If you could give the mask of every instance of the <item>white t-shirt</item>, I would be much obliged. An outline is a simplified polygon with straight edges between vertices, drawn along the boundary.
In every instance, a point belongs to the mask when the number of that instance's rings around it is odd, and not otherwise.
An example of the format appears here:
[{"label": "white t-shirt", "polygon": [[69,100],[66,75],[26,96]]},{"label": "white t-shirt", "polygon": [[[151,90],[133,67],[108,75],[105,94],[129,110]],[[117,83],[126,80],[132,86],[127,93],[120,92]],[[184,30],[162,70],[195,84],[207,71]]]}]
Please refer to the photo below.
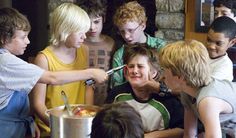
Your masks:
[{"label": "white t-shirt", "polygon": [[44,72],[44,70],[37,66],[32,64],[30,64],[22,60],[9,52],[5,49],[1,48],[0,51],[0,109],[1,109],[7,106],[15,90],[16,91],[25,92],[28,94],[37,82]]},{"label": "white t-shirt", "polygon": [[227,80],[232,81],[233,79],[233,64],[231,60],[230,59],[227,54],[226,55],[216,59],[211,59],[210,62],[211,74],[212,72],[211,76],[214,78],[221,80]]}]

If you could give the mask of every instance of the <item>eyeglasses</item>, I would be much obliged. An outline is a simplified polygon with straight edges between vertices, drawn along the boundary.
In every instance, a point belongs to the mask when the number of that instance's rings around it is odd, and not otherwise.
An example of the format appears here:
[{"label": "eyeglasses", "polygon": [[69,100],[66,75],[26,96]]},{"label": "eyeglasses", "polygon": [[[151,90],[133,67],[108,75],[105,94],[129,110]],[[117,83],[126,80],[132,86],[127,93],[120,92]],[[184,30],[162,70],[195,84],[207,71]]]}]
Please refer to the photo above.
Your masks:
[{"label": "eyeglasses", "polygon": [[119,31],[121,35],[125,35],[126,33],[130,33],[128,34],[133,35],[138,28],[139,28],[141,24],[139,24],[136,28],[132,29],[123,30],[119,30]]}]

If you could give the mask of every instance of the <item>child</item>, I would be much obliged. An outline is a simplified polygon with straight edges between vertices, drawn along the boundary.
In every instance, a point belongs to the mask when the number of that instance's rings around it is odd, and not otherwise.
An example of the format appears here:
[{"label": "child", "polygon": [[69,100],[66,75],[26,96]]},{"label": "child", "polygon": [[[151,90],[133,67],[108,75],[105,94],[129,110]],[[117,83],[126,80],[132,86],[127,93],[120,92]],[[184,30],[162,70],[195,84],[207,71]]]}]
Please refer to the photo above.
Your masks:
[{"label": "child", "polygon": [[184,120],[187,122],[184,122],[184,137],[189,138],[196,137],[197,133],[197,123],[198,117],[203,124],[205,129],[205,137],[208,138],[212,137],[217,138],[222,138],[220,122],[220,119],[222,119],[222,115],[226,116],[230,114],[235,114],[236,108],[236,88],[234,83],[227,80],[222,80],[212,79],[211,76],[209,62],[209,56],[207,50],[203,44],[195,40],[189,40],[187,41],[180,41],[167,45],[160,53],[160,65],[164,68],[163,78],[164,76],[164,81],[169,88],[175,91],[181,92],[181,99],[183,104],[185,108],[184,115]]},{"label": "child", "polygon": [[213,17],[217,18],[223,16],[227,16],[231,18],[235,21],[236,21],[236,16],[235,18],[236,12],[236,5],[235,0],[214,0],[213,4],[214,8],[214,14],[215,16]]},{"label": "child", "polygon": [[[89,30],[86,34],[87,38],[85,40],[84,44],[88,46],[89,50],[89,66],[92,67],[103,68],[101,69],[107,70],[111,67],[110,62],[111,64],[111,58],[113,54],[114,48],[114,40],[110,37],[101,33],[105,19],[106,9],[106,4],[104,0],[88,0],[80,5],[87,12],[89,16],[91,21],[91,25]],[[105,99],[107,95],[108,86],[108,82],[106,82],[102,84],[95,84],[94,88],[95,100],[95,105],[99,105],[103,104]]]},{"label": "child", "polygon": [[[98,82],[102,82],[106,80],[107,76],[106,71],[99,69],[88,69],[84,70],[64,71],[53,72],[45,70],[35,65],[26,62],[15,56],[24,54],[25,49],[30,42],[28,37],[31,27],[27,18],[20,13],[16,10],[12,8],[1,8],[0,11],[0,78],[1,81],[0,86],[0,128],[0,134],[4,137],[24,138],[27,132],[31,130],[31,134],[35,137],[39,137],[40,135],[38,130],[35,136],[32,117],[29,116],[29,106],[28,95],[36,83],[41,83],[53,85],[62,85],[67,83],[89,79],[94,79]],[[85,36],[85,30],[81,33],[81,37]]]},{"label": "child", "polygon": [[[146,27],[146,23],[147,17],[146,18],[144,7],[142,7],[137,1],[133,1],[131,2],[125,3],[125,4],[120,7],[119,7],[114,16],[114,23],[118,28],[121,35],[127,44],[144,43],[146,43],[148,47],[152,47],[157,49],[158,51],[165,45],[165,41],[159,38],[155,38],[143,32]],[[113,57],[112,65],[113,67],[117,67],[123,65],[123,57],[124,49],[127,45],[124,45],[116,51]],[[112,87],[119,85],[125,82],[125,80],[123,74],[123,70],[119,70],[113,74],[111,82]]]},{"label": "child", "polygon": [[134,110],[134,108],[125,103],[115,103],[117,104],[112,104],[104,105],[104,106],[96,115],[92,122],[91,138],[144,138],[144,134],[142,121],[140,116],[138,112]]},{"label": "child", "polygon": [[206,47],[208,51],[209,55],[211,59],[210,62],[211,72],[213,77],[219,79],[226,79],[230,81],[234,80],[233,79],[233,65],[226,52],[226,51],[236,43],[236,22],[234,22],[231,18],[224,16],[215,19],[211,25],[207,35],[207,40]]},{"label": "child", "polygon": [[[90,20],[86,12],[82,9],[76,5],[71,3],[63,3],[55,9],[51,15],[50,27],[51,31],[51,36],[50,45],[38,54],[35,60],[35,64],[46,70],[52,71],[69,70],[78,69],[82,70],[88,67],[87,60],[88,62],[87,47],[82,44],[86,38],[85,33],[89,28]],[[36,122],[40,128],[43,136],[50,136],[50,129],[46,126],[49,125],[49,119],[45,112],[48,109],[59,106],[64,105],[64,103],[61,97],[61,91],[65,92],[68,98],[70,104],[93,104],[93,90],[91,86],[85,86],[84,81],[79,81],[77,82],[55,86],[43,84],[37,84],[34,89],[32,94],[33,99],[32,100],[34,109],[37,115]]]},{"label": "child", "polygon": [[134,45],[129,45],[125,50],[124,59],[124,63],[127,64],[127,68],[123,71],[128,82],[118,86],[114,87],[108,94],[107,103],[118,102],[126,102],[131,105],[134,109],[140,113],[144,125],[145,137],[152,137],[181,137],[183,133],[182,127],[183,125],[183,109],[181,104],[177,97],[171,95],[163,97],[152,91],[147,89],[140,90],[140,84],[141,86],[152,78],[152,79],[160,77],[160,69],[158,64],[157,53],[156,49],[149,49],[146,44],[138,44]]}]

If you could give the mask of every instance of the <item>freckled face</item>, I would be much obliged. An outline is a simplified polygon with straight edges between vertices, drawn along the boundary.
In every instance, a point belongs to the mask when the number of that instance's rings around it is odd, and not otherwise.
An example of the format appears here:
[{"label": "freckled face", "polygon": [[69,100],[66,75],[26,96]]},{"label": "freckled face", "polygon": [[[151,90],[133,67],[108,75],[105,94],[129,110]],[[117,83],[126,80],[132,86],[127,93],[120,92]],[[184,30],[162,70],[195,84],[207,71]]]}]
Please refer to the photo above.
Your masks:
[{"label": "freckled face", "polygon": [[123,25],[118,27],[119,29],[119,31],[122,37],[128,45],[129,44],[142,43],[140,42],[141,40],[141,36],[144,32],[143,33],[144,29],[145,29],[143,24],[139,24],[138,22],[128,22]]}]

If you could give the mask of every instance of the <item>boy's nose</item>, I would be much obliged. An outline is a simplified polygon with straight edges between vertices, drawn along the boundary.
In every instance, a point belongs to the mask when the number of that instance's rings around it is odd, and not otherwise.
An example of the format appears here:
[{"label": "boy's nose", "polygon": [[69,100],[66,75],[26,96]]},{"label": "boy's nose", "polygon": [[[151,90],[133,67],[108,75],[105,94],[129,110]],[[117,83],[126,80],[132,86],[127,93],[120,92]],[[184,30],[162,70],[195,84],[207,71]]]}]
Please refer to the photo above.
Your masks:
[{"label": "boy's nose", "polygon": [[29,44],[30,44],[30,41],[28,37],[27,36],[26,43]]},{"label": "boy's nose", "polygon": [[207,49],[215,49],[216,47],[217,46],[213,43],[207,43],[206,45]]},{"label": "boy's nose", "polygon": [[136,75],[138,72],[138,67],[134,67],[133,70],[133,71]]},{"label": "boy's nose", "polygon": [[124,32],[124,35],[125,39],[129,39],[131,35],[129,32]]},{"label": "boy's nose", "polygon": [[91,23],[90,30],[94,30],[95,26],[94,23]]}]

